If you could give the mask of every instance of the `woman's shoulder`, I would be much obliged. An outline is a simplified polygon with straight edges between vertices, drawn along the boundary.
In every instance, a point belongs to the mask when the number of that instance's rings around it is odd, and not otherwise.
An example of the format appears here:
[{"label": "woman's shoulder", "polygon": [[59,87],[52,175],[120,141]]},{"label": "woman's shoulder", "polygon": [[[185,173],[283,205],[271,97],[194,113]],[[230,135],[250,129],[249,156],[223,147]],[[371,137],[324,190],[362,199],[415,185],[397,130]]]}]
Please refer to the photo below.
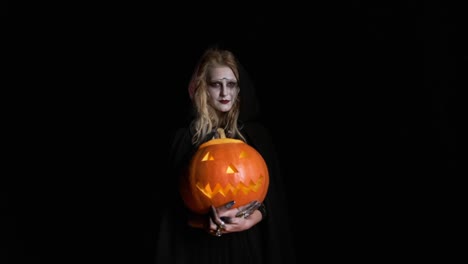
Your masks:
[{"label": "woman's shoulder", "polygon": [[182,136],[188,136],[193,135],[193,125],[192,121],[181,121],[176,125],[172,126],[170,134],[171,133],[173,136],[173,138],[179,138]]},{"label": "woman's shoulder", "polygon": [[190,127],[188,126],[179,126],[181,127],[177,127],[173,128],[172,135],[172,141],[178,141],[185,138],[190,138],[192,133]]},{"label": "woman's shoulder", "polygon": [[256,121],[258,122],[249,121],[251,122],[245,122],[240,124],[241,130],[245,133],[254,135],[256,134],[264,136],[269,136],[270,134],[270,132],[268,128],[264,123],[260,122]]},{"label": "woman's shoulder", "polygon": [[260,144],[263,145],[267,145],[272,144],[273,140],[270,132],[267,126],[265,125],[261,122],[247,122],[242,124],[242,127],[241,132],[247,137],[247,141],[248,141],[252,144],[256,145]]}]

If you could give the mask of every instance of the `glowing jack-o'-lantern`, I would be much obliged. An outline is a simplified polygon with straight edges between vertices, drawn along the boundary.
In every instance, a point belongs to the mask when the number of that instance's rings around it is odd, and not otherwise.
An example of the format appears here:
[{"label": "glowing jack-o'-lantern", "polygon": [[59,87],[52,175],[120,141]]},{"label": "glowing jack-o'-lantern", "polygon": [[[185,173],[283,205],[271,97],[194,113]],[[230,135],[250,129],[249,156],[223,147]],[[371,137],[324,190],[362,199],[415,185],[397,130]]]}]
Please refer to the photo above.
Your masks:
[{"label": "glowing jack-o'-lantern", "polygon": [[218,207],[231,201],[235,201],[234,208],[244,205],[255,200],[262,203],[268,191],[269,179],[269,175],[267,166],[262,156],[251,146],[240,140],[230,138],[226,138],[221,129],[220,137],[206,142],[200,146],[192,158],[187,173],[182,180],[181,185],[181,194],[185,204],[192,211],[196,213],[203,214],[208,212],[211,205]]}]

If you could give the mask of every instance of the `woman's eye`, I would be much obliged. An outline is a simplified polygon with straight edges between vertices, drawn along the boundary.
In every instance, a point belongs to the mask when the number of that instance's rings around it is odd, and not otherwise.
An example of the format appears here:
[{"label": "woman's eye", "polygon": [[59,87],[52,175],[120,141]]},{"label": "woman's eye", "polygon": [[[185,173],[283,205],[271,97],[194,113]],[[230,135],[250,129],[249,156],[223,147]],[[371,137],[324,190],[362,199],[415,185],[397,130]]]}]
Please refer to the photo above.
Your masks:
[{"label": "woman's eye", "polygon": [[210,86],[215,87],[220,87],[221,85],[221,83],[217,82],[214,82],[210,83]]},{"label": "woman's eye", "polygon": [[237,87],[237,83],[235,82],[229,82],[227,85],[228,87],[233,88]]}]

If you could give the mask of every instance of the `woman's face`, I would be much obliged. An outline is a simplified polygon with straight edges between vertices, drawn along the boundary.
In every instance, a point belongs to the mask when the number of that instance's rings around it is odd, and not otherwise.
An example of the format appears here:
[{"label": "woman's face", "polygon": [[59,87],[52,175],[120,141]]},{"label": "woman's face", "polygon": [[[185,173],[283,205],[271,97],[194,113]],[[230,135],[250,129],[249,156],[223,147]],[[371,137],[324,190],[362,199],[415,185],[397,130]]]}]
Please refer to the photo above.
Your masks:
[{"label": "woman's face", "polygon": [[238,95],[239,89],[237,80],[233,72],[229,67],[225,66],[221,66],[217,67],[211,67],[208,72],[208,91],[209,95],[208,102],[211,106],[217,110],[222,112],[226,112],[230,110],[235,102]]}]

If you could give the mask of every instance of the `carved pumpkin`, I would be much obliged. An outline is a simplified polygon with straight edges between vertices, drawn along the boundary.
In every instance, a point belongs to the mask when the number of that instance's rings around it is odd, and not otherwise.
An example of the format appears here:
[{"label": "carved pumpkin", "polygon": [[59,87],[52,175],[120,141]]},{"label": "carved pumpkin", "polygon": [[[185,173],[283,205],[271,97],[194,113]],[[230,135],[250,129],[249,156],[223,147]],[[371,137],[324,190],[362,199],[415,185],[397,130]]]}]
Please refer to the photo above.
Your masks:
[{"label": "carved pumpkin", "polygon": [[189,165],[188,171],[181,183],[181,192],[184,202],[189,209],[196,213],[203,214],[208,212],[211,205],[217,207],[227,203],[233,200],[235,201],[234,208],[244,205],[255,200],[262,203],[267,193],[269,182],[269,176],[267,166],[263,158],[254,148],[242,141],[237,139],[225,138],[224,133],[220,133],[222,138],[213,139],[202,144],[195,153]]}]

